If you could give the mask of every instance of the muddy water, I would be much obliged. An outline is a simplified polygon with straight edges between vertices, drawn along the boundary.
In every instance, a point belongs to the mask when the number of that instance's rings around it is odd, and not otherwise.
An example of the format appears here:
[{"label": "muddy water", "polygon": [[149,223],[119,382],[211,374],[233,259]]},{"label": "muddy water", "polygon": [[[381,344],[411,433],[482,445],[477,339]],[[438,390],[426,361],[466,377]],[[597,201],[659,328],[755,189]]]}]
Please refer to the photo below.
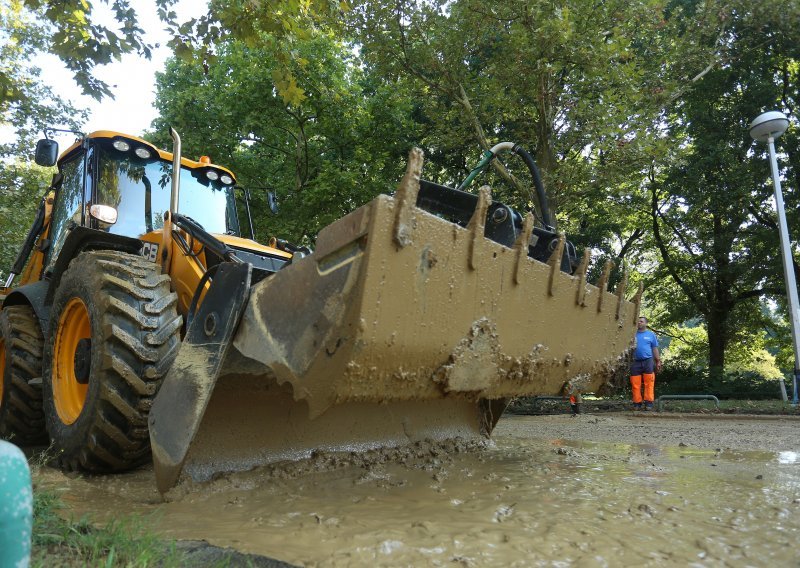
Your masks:
[{"label": "muddy water", "polygon": [[164,536],[181,539],[198,539],[307,566],[418,566],[422,565],[505,566],[558,565],[599,566],[676,564],[715,565],[797,565],[794,545],[800,537],[800,457],[797,446],[775,451],[595,442],[518,435],[536,426],[537,417],[502,419],[493,444],[458,454],[423,445],[407,453],[359,460],[355,466],[324,455],[299,465],[247,473],[173,491],[163,503],[153,488],[153,472],[146,469],[126,475],[95,478],[68,478],[54,470],[41,470],[37,483],[59,487],[66,502],[76,514],[91,513],[99,520],[124,513],[147,515]]}]

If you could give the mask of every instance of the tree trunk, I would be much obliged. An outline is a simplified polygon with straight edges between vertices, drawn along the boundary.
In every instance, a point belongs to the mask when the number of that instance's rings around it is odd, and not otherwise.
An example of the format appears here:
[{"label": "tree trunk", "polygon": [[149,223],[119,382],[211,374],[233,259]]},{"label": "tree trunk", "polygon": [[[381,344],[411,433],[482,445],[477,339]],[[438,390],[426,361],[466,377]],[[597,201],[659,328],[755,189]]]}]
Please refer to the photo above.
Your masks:
[{"label": "tree trunk", "polygon": [[728,340],[727,322],[728,318],[728,311],[713,308],[708,316],[707,325],[709,349],[709,367],[712,373],[721,373],[724,367],[725,361],[725,352]]},{"label": "tree trunk", "polygon": [[712,294],[709,298],[708,327],[709,351],[709,367],[712,373],[722,373],[725,361],[725,352],[730,335],[728,327],[732,310],[734,306],[731,296],[732,280],[731,276],[730,255],[733,240],[730,234],[730,229],[723,220],[723,216],[716,212],[712,214],[713,239],[712,250],[714,265]]}]

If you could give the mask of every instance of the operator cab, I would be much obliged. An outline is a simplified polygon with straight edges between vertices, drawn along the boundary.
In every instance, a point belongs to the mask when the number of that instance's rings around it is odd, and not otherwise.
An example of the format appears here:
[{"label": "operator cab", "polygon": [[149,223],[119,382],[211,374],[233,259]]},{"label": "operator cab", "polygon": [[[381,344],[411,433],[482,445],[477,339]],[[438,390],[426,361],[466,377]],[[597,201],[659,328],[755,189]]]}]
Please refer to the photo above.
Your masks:
[{"label": "operator cab", "polygon": [[[159,150],[144,140],[101,130],[90,135],[69,148],[57,162],[63,178],[55,203],[52,220],[50,259],[56,257],[68,228],[77,225],[105,231],[117,235],[139,239],[152,232],[163,228],[164,214],[169,210],[172,167],[172,155]],[[240,229],[234,194],[235,178],[229,170],[210,164],[210,160],[194,161],[183,158],[180,180],[183,191],[180,197],[179,210],[196,221],[209,233],[240,236]],[[40,140],[37,146],[37,164],[52,165],[52,156],[58,149],[54,140]]]}]

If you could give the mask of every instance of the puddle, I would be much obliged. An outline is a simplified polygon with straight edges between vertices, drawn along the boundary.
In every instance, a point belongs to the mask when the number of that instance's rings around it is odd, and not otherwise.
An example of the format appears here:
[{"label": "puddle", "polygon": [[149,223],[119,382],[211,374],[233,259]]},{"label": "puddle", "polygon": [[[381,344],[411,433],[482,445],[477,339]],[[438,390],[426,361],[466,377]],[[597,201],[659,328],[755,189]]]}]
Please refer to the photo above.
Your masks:
[{"label": "puddle", "polygon": [[[240,474],[172,495],[173,501],[163,503],[155,490],[152,470],[142,470],[125,475],[71,479],[54,470],[43,469],[36,482],[63,490],[63,499],[77,516],[87,512],[100,520],[121,513],[152,515],[154,529],[169,538],[197,539],[306,566],[507,566],[566,565],[599,566],[679,564],[684,565],[796,565],[794,546],[800,536],[800,470],[797,453],[596,442],[514,436],[499,428],[494,444],[468,453],[421,452],[403,462],[365,463],[291,476],[291,470]],[[522,427],[530,423],[525,419],[515,419]]]}]

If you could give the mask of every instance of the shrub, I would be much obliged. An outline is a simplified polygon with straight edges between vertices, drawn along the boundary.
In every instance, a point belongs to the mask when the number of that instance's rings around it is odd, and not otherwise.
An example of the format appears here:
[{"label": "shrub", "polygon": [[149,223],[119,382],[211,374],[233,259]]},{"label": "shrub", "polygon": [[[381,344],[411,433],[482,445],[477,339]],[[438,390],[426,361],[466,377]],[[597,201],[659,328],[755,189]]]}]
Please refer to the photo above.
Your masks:
[{"label": "shrub", "polygon": [[685,364],[673,362],[663,368],[662,372],[657,374],[656,387],[656,395],[699,394],[707,394],[714,395],[721,399],[741,399],[760,400],[779,399],[781,394],[778,380],[766,378],[759,374],[752,371],[734,371],[719,373],[712,373],[706,368],[699,369]]}]

